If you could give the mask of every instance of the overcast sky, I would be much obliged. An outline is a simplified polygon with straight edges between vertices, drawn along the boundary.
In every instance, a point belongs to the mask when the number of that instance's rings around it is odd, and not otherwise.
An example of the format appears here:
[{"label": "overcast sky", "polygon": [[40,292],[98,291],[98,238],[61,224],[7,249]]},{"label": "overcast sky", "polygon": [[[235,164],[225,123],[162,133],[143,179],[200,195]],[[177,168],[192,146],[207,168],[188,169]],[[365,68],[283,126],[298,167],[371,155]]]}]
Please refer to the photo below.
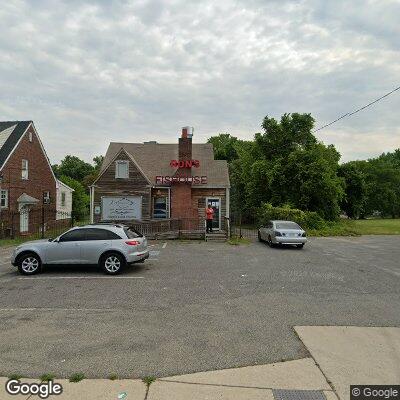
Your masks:
[{"label": "overcast sky", "polygon": [[[33,0],[29,1],[9,0],[3,2],[0,11],[1,34],[0,91],[0,120],[33,120],[52,162],[57,162],[67,154],[77,155],[89,161],[97,154],[104,154],[110,141],[144,141],[175,142],[183,125],[195,126],[194,141],[203,142],[212,135],[224,132],[249,140],[259,130],[264,115],[279,118],[284,112],[309,112],[315,117],[317,127],[380,96],[400,85],[400,0],[341,1],[317,0],[292,1],[276,0],[199,0],[81,1]],[[366,158],[400,147],[400,90],[374,106],[317,133],[319,139],[336,145],[344,160]]]}]

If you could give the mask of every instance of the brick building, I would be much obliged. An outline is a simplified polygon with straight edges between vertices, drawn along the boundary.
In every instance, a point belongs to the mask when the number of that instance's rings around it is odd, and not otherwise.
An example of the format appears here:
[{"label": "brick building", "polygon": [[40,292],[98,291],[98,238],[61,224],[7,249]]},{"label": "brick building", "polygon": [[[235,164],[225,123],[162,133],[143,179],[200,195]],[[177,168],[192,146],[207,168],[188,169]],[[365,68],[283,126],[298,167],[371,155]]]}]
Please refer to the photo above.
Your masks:
[{"label": "brick building", "polygon": [[214,230],[226,230],[226,217],[229,217],[229,190],[230,186],[227,162],[223,160],[215,160],[212,143],[192,144],[193,127],[182,128],[182,134],[177,144],[161,144],[153,141],[142,143],[121,143],[111,142],[106,154],[98,177],[91,187],[91,221],[136,221],[177,219],[186,222],[192,221],[188,226],[204,227],[205,211],[206,204],[211,203],[215,211],[213,225]]},{"label": "brick building", "polygon": [[[13,222],[13,229],[21,233],[32,233],[37,229],[35,221],[43,207],[49,210],[56,207],[56,180],[49,161],[39,136],[32,121],[7,121],[0,123],[0,233],[9,228],[11,215],[17,215],[18,220]],[[47,212],[45,218],[55,219],[51,212]]]}]

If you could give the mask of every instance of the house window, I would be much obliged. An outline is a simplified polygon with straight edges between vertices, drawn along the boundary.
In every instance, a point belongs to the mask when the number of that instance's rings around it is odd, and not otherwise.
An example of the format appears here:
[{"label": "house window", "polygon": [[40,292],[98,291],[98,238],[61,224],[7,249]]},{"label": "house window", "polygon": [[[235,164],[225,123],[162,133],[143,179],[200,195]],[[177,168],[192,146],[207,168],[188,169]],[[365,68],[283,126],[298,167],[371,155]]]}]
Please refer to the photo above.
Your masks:
[{"label": "house window", "polygon": [[66,194],[65,192],[61,192],[61,206],[65,206],[66,204]]},{"label": "house window", "polygon": [[43,191],[43,203],[46,204],[50,204],[50,193],[49,191],[45,191],[44,193]]},{"label": "house window", "polygon": [[164,196],[160,197],[154,197],[153,214],[153,218],[158,219],[163,218],[167,218],[168,216],[167,201],[167,196]]},{"label": "house window", "polygon": [[129,162],[124,160],[119,160],[117,161],[116,162],[116,169],[115,176],[116,178],[125,179],[129,178]]},{"label": "house window", "polygon": [[30,130],[29,135],[29,141],[32,142],[33,140],[33,134]]},{"label": "house window", "polygon": [[28,160],[23,159],[22,162],[22,179],[27,180],[28,178]]},{"label": "house window", "polygon": [[0,207],[3,208],[7,208],[8,206],[8,190],[1,190],[0,193]]}]

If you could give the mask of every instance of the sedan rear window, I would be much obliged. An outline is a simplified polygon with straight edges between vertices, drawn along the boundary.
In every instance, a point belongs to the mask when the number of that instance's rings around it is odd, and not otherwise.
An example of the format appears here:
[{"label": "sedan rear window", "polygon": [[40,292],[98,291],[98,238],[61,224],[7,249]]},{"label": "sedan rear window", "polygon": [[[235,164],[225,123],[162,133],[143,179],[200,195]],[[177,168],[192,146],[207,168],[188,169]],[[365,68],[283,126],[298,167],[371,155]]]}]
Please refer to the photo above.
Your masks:
[{"label": "sedan rear window", "polygon": [[301,230],[301,227],[297,224],[293,222],[277,222],[279,223],[275,223],[276,228],[279,229],[290,229]]},{"label": "sedan rear window", "polygon": [[135,238],[144,236],[133,228],[129,227],[131,228],[124,228],[124,231],[128,238],[132,239]]}]

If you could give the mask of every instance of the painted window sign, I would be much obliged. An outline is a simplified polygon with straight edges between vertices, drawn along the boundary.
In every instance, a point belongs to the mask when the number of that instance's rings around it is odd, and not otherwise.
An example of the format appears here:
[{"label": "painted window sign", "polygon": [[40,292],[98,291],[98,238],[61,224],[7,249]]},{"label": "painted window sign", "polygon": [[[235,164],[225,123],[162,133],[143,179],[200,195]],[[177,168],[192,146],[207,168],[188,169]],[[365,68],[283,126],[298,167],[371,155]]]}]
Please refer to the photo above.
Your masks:
[{"label": "painted window sign", "polygon": [[127,220],[140,220],[142,216],[141,210],[142,206],[142,198],[138,196],[132,196],[128,197],[102,197],[102,220],[110,220],[114,221]]}]

